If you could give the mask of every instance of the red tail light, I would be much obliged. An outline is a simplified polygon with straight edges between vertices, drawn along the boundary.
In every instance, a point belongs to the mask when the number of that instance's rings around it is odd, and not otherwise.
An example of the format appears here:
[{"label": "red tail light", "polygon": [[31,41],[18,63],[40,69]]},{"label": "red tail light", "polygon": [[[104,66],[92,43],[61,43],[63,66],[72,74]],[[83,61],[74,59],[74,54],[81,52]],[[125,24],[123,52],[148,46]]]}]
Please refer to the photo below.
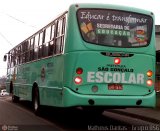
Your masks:
[{"label": "red tail light", "polygon": [[115,58],[114,60],[114,64],[118,65],[119,64],[121,63],[121,59],[119,58]]},{"label": "red tail light", "polygon": [[74,82],[77,84],[81,84],[82,80],[83,79],[79,76],[77,76],[76,78],[75,76]]},{"label": "red tail light", "polygon": [[148,79],[147,81],[147,85],[150,86],[152,86],[153,82],[151,79]]},{"label": "red tail light", "polygon": [[77,68],[76,71],[77,75],[78,73],[79,75],[83,73],[83,69],[81,68]]}]

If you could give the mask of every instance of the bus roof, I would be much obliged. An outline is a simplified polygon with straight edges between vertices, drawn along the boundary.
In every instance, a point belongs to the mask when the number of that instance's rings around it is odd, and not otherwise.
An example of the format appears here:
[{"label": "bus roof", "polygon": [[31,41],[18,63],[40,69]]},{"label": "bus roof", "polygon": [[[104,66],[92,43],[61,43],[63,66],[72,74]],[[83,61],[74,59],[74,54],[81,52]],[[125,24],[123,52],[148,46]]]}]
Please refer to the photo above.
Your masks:
[{"label": "bus roof", "polygon": [[149,15],[153,15],[153,12],[152,12],[148,10],[143,9],[129,6],[116,5],[110,4],[104,4],[96,3],[98,4],[94,3],[79,3],[77,4],[73,4],[69,7],[75,6],[79,8],[98,8],[103,9],[101,8],[107,9],[105,8],[110,9],[121,10],[125,11],[124,10],[132,12],[137,12]]}]

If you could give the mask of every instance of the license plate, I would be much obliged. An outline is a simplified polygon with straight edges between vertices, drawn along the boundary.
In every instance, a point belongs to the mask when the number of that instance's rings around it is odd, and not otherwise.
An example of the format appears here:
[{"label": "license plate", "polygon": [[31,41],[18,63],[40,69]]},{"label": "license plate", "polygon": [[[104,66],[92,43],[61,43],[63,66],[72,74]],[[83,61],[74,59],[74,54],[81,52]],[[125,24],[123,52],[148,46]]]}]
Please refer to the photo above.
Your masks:
[{"label": "license plate", "polygon": [[109,84],[108,86],[108,90],[123,90],[123,88],[121,84]]}]

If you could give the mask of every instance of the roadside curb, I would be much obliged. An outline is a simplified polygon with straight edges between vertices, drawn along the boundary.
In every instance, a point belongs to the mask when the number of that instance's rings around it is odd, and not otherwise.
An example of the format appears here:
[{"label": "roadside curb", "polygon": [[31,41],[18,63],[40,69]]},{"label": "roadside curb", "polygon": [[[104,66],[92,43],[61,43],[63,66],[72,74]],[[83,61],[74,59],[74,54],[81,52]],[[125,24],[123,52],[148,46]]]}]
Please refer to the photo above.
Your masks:
[{"label": "roadside curb", "polygon": [[108,110],[106,111],[111,112],[123,115],[132,117],[137,118],[142,120],[151,122],[156,124],[160,124],[160,120],[158,119],[153,118],[148,116],[143,116],[146,114],[138,114],[138,112],[136,113],[132,113],[124,110],[124,111],[116,109],[111,109],[113,110]]},{"label": "roadside curb", "polygon": [[156,93],[156,107],[152,109],[147,108],[143,109],[145,108],[134,108],[136,109],[132,108],[122,109],[117,109],[107,110],[107,111],[123,115],[139,119],[146,121],[152,122],[153,123],[160,124],[160,93]]}]

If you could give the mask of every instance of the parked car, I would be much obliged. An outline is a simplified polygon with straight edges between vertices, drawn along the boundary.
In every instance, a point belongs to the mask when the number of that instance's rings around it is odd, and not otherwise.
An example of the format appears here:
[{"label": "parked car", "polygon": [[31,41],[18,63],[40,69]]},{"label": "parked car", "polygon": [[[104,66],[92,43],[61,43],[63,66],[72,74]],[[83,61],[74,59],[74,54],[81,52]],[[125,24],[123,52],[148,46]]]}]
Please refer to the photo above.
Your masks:
[{"label": "parked car", "polygon": [[3,89],[2,91],[1,89],[0,96],[10,95],[9,94],[6,90],[7,89]]}]

